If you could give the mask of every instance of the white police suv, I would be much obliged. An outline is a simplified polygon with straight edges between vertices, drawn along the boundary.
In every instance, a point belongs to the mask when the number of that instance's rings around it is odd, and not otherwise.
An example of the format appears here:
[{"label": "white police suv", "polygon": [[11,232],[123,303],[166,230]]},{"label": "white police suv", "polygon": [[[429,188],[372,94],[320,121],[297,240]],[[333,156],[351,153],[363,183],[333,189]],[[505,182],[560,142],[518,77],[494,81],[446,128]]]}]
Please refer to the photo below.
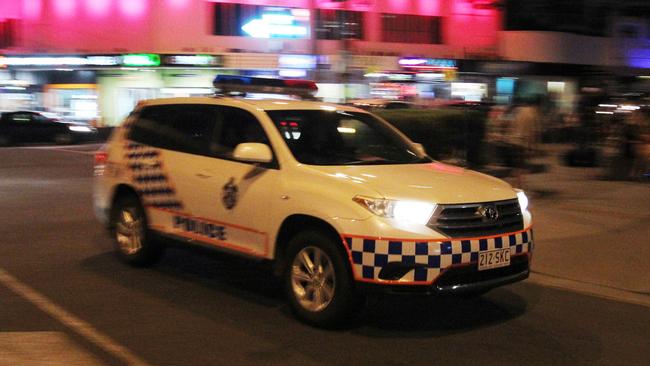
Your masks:
[{"label": "white police suv", "polygon": [[[327,325],[341,320],[359,306],[359,294],[366,290],[403,291],[478,295],[492,288],[528,278],[533,241],[530,216],[524,193],[493,177],[432,160],[415,144],[386,122],[368,112],[356,108],[313,101],[278,99],[260,100],[219,96],[149,100],[140,103],[95,158],[94,206],[98,217],[111,228],[121,257],[130,264],[140,266],[153,263],[162,253],[161,237],[172,238],[190,244],[200,244],[272,263],[282,277],[289,301],[297,317],[312,324]],[[227,93],[236,90],[299,94],[315,90],[315,84],[303,81],[261,81],[253,78],[218,76],[214,83]]]}]

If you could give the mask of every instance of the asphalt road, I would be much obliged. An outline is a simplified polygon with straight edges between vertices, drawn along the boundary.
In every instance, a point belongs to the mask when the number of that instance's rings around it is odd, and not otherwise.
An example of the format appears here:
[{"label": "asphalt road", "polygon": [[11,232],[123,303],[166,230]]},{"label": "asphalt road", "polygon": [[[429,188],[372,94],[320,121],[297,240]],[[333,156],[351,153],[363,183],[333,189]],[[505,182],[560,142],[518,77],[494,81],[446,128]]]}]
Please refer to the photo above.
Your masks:
[{"label": "asphalt road", "polygon": [[339,330],[318,330],[295,321],[280,294],[279,285],[262,266],[219,254],[173,248],[159,265],[149,269],[134,269],[120,263],[113,253],[111,240],[94,218],[91,205],[92,183],[92,145],[67,148],[0,148],[0,365],[328,365],[647,365],[650,361],[650,308],[537,285],[528,281],[498,289],[478,299],[391,297],[373,298],[358,320]]}]

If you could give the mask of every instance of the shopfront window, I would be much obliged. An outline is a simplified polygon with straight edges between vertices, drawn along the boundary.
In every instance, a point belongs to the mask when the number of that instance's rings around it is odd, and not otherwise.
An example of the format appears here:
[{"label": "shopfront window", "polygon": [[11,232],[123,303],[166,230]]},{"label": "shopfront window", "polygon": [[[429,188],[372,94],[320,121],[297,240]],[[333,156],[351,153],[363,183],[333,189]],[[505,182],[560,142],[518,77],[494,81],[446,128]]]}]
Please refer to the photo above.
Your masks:
[{"label": "shopfront window", "polygon": [[99,117],[98,96],[96,85],[92,84],[49,84],[45,86],[45,108],[61,116],[67,120],[86,123],[89,123]]},{"label": "shopfront window", "polygon": [[429,44],[438,44],[442,43],[441,30],[441,17],[398,14],[392,14],[384,13],[382,16],[382,41],[387,42],[412,43]]},{"label": "shopfront window", "polygon": [[363,12],[336,10],[327,10],[319,9],[316,14],[316,30],[318,39],[334,40],[347,39],[364,39],[363,26]]}]

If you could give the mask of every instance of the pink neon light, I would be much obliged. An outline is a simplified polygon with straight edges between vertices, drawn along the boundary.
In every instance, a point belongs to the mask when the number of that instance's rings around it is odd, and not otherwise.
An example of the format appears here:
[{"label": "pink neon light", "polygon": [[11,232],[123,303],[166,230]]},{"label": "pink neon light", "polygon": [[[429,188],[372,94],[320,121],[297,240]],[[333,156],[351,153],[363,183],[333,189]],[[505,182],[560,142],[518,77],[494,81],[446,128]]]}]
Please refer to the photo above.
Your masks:
[{"label": "pink neon light", "polygon": [[70,18],[75,16],[77,11],[77,4],[76,0],[58,0],[53,3],[55,14],[61,18]]},{"label": "pink neon light", "polygon": [[23,5],[23,14],[26,19],[36,19],[40,18],[42,9],[42,0],[24,0]]},{"label": "pink neon light", "polygon": [[122,13],[126,16],[132,18],[139,18],[143,17],[149,8],[149,0],[119,0],[119,7]]},{"label": "pink neon light", "polygon": [[417,14],[419,15],[432,16],[436,16],[440,15],[440,0],[420,0],[417,4]]},{"label": "pink neon light", "polygon": [[411,7],[411,3],[410,1],[398,0],[388,0],[391,12],[400,13],[407,13],[410,7]]},{"label": "pink neon light", "polygon": [[92,16],[96,17],[100,17],[107,16],[110,10],[111,0],[85,0],[85,7],[87,12]]},{"label": "pink neon light", "polygon": [[21,2],[14,2],[0,1],[0,21],[4,19],[16,19],[21,17]]},{"label": "pink neon light", "polygon": [[174,9],[178,9],[187,8],[191,0],[167,0],[167,4],[172,8]]},{"label": "pink neon light", "polygon": [[476,15],[489,16],[494,14],[495,10],[492,6],[492,2],[488,0],[454,0],[453,9],[453,14],[472,15]]},{"label": "pink neon light", "polygon": [[[226,3],[234,3],[252,5],[260,5],[273,6],[286,7],[309,8],[310,6],[310,2],[313,0],[295,0],[291,1],[283,0],[205,0],[209,2]],[[330,1],[328,0],[314,0],[317,1]]]}]

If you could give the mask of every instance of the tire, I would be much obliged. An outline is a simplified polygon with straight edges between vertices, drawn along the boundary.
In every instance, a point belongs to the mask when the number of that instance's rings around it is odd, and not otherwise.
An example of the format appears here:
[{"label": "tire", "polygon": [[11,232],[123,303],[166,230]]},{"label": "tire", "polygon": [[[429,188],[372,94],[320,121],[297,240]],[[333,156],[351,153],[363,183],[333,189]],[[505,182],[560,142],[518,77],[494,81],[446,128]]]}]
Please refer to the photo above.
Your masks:
[{"label": "tire", "polygon": [[351,274],[346,264],[345,259],[337,245],[341,245],[320,232],[314,231],[307,231],[298,234],[289,241],[287,248],[287,259],[283,278],[285,291],[293,312],[299,319],[309,324],[321,327],[331,327],[338,326],[344,320],[354,315],[360,306],[359,296],[355,293]]},{"label": "tire", "polygon": [[147,218],[139,199],[132,195],[127,195],[117,198],[112,211],[112,231],[115,242],[118,255],[123,261],[130,265],[137,267],[144,267],[149,266],[155,263],[161,258],[164,249],[162,245],[154,241],[147,228]]},{"label": "tire", "polygon": [[0,135],[0,147],[2,147],[9,146],[11,143],[11,139],[9,136],[5,135]]}]

